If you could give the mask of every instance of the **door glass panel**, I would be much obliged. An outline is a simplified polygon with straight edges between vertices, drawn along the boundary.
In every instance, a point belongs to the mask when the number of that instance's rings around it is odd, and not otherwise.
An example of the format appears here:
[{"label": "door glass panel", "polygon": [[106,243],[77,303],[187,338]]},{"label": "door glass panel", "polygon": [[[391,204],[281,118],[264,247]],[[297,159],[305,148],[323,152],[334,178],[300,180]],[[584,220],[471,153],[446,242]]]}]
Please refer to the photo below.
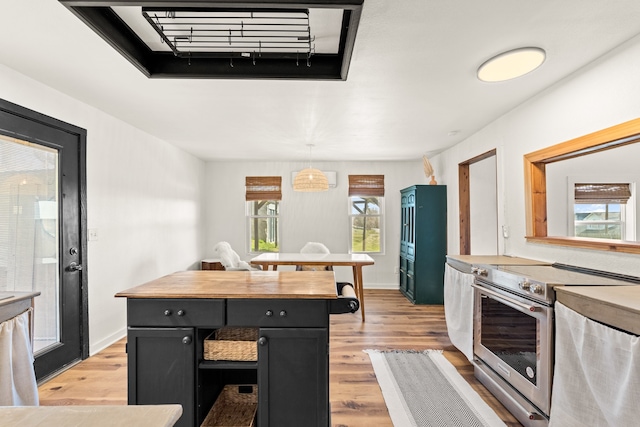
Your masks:
[{"label": "door glass panel", "polygon": [[537,340],[539,327],[537,319],[490,298],[483,297],[481,311],[481,344],[533,384],[537,385],[538,338]]},{"label": "door glass panel", "polygon": [[59,286],[58,273],[59,269],[58,168],[58,151],[49,148],[0,135],[0,292],[27,292],[36,291],[42,294],[35,299],[34,340],[34,353],[38,353],[60,341],[59,316]]}]

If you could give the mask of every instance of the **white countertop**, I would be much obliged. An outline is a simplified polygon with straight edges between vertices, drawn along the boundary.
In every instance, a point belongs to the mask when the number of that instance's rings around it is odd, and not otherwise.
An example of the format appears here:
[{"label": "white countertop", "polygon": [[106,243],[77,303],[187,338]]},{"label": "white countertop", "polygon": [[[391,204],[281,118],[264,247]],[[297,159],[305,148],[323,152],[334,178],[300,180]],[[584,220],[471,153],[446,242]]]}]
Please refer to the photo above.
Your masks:
[{"label": "white countertop", "polygon": [[1,425],[27,427],[49,427],[53,426],[76,427],[114,427],[118,426],[137,427],[173,427],[182,414],[182,405],[172,405],[145,405],[65,406],[0,407],[0,420]]},{"label": "white countertop", "polygon": [[640,285],[635,286],[567,286],[555,288],[557,300],[568,307],[586,317],[640,336]]}]

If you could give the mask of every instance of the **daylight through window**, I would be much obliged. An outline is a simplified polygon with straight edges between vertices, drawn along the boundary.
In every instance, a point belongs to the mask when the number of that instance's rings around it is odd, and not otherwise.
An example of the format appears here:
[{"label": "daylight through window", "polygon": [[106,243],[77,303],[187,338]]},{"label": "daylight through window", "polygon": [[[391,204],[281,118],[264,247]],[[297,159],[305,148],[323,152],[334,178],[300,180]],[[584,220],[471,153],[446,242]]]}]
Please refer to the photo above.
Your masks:
[{"label": "daylight through window", "polygon": [[604,184],[576,183],[574,190],[574,231],[576,237],[612,239],[625,240],[626,236],[627,203],[631,197],[630,183],[608,183]]},{"label": "daylight through window", "polygon": [[281,177],[275,176],[267,176],[263,177],[246,177],[246,201],[247,235],[249,252],[253,253],[262,252],[279,252],[280,243],[279,240],[279,216],[281,196]]},{"label": "daylight through window", "polygon": [[383,222],[384,204],[384,175],[349,175],[349,207],[350,229],[350,253],[383,253],[384,231]]}]

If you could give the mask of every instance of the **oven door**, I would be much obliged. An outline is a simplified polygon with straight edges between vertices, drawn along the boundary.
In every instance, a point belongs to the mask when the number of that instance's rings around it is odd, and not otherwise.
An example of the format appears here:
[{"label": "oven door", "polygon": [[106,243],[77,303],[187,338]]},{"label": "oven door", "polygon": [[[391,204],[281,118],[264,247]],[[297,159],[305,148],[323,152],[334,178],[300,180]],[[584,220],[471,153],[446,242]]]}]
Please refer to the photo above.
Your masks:
[{"label": "oven door", "polygon": [[550,405],[553,351],[553,308],[548,306],[526,299],[476,279],[474,286],[474,355],[480,359],[528,400],[545,414],[549,414]]}]

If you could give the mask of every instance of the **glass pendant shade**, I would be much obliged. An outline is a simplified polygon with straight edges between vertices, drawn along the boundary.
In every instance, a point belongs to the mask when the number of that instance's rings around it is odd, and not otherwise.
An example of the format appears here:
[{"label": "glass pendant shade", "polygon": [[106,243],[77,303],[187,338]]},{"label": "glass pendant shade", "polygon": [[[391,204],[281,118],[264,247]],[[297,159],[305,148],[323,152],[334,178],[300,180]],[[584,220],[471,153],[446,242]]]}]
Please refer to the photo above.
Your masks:
[{"label": "glass pendant shade", "polygon": [[327,191],[329,187],[327,178],[320,170],[310,167],[302,170],[296,175],[293,184],[294,191],[309,192]]}]

